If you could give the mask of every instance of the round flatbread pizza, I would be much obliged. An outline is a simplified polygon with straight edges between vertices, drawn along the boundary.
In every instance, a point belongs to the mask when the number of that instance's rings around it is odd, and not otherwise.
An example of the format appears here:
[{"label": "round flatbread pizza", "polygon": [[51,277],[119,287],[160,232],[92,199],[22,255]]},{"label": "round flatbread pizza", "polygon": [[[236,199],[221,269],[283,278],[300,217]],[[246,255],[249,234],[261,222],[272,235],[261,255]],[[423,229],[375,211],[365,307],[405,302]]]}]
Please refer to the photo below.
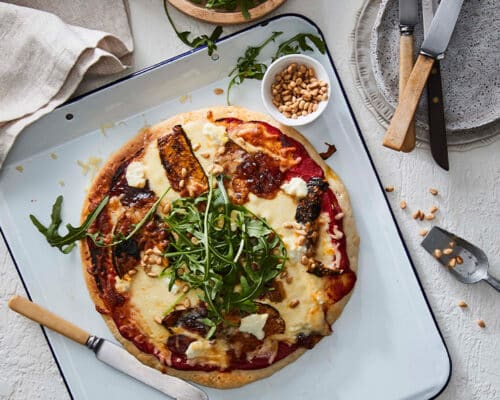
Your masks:
[{"label": "round flatbread pizza", "polygon": [[139,360],[166,373],[212,387],[233,388],[266,377],[295,360],[333,330],[331,326],[346,305],[355,283],[359,242],[347,191],[340,180],[303,136],[293,129],[279,124],[266,115],[237,107],[214,107],[178,115],[154,126],[145,128],[107,161],[91,185],[83,208],[82,221],[98,208],[102,208],[89,230],[90,234],[81,247],[85,278],[92,299],[114,335]]}]

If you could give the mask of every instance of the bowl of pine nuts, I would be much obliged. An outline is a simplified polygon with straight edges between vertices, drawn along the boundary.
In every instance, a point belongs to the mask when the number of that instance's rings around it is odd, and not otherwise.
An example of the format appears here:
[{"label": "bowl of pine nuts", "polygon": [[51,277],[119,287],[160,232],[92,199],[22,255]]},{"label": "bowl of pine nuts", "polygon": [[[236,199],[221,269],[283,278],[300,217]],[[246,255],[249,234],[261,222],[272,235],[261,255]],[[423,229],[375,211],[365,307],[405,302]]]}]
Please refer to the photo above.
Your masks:
[{"label": "bowl of pine nuts", "polygon": [[315,120],[325,109],[329,100],[331,91],[329,77],[324,67],[315,58],[300,54],[283,56],[271,64],[264,75],[261,88],[261,94],[265,107],[273,118],[284,125],[293,126],[305,125]]}]

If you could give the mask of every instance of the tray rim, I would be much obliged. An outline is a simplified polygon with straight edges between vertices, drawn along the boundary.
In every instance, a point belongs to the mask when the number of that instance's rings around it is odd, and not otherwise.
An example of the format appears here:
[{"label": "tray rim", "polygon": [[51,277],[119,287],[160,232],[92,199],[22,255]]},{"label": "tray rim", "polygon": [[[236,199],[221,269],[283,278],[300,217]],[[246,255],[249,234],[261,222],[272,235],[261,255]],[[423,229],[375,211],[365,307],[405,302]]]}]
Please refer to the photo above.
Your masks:
[{"label": "tray rim", "polygon": [[[367,145],[365,141],[349,100],[343,84],[341,80],[322,31],[314,21],[303,15],[295,13],[285,13],[271,17],[230,34],[216,41],[216,43],[221,43],[247,31],[257,28],[259,26],[265,26],[272,21],[287,17],[296,17],[304,20],[313,26],[318,32],[326,44],[326,55],[332,67],[335,76],[338,81],[340,89],[346,103],[350,115],[374,173],[383,196],[387,207],[408,260],[419,288],[423,296],[426,305],[445,350],[448,361],[449,372],[446,380],[438,392],[428,400],[437,398],[446,388],[450,381],[452,373],[452,362],[449,350],[443,335],[440,329],[407,246],[405,242],[400,228],[390,205],[389,201]],[[130,79],[136,76],[142,75],[152,70],[171,63],[177,60],[206,49],[206,45],[185,52],[164,60],[120,78],[69,100],[56,108],[58,109],[77,102],[82,99],[100,91]],[[15,257],[4,232],[0,224],[0,235],[2,238],[26,293],[29,299],[32,300],[31,295],[25,282]],[[41,329],[60,374],[67,391],[70,399],[75,400],[65,376],[46,332],[47,328],[40,326]]]}]

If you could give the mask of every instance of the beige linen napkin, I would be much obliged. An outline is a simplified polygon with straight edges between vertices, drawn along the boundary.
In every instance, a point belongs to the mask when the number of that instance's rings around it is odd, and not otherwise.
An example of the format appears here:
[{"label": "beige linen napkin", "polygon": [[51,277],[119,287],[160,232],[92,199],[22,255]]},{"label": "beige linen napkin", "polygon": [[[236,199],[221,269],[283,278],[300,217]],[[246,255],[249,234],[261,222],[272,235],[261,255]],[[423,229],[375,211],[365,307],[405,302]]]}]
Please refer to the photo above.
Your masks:
[{"label": "beige linen napkin", "polygon": [[124,0],[84,0],[76,1],[54,0],[16,0],[9,4],[0,2],[0,168],[16,138],[23,129],[67,100],[78,86],[85,74],[104,75],[121,72],[127,67],[119,60],[134,49]]}]

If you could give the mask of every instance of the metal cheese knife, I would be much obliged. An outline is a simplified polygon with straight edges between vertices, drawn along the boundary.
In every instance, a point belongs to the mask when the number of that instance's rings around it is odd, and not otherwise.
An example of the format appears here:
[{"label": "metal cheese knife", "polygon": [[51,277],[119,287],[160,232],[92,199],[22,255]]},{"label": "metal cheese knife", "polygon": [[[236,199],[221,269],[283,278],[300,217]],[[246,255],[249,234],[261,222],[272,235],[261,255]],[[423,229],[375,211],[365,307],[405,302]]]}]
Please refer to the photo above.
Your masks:
[{"label": "metal cheese knife", "polygon": [[[399,98],[402,97],[404,90],[414,64],[414,35],[413,37],[414,27],[418,21],[418,0],[399,0],[400,47],[399,48]],[[412,151],[415,146],[415,120],[413,119],[410,124],[402,150],[406,152]]]},{"label": "metal cheese knife", "polygon": [[419,100],[434,63],[436,59],[441,59],[449,43],[464,0],[442,0],[433,19],[428,33],[421,47],[419,55],[404,90],[403,95],[398,104],[383,141],[384,146],[400,151],[403,147],[408,129],[414,117]]},{"label": "metal cheese knife", "polygon": [[144,383],[177,400],[208,400],[207,394],[198,388],[180,379],[162,373],[141,363],[132,355],[120,347],[110,342],[92,335],[40,306],[21,296],[14,296],[9,301],[8,305],[12,310],[73,340],[93,350],[99,360],[124,373]]},{"label": "metal cheese knife", "polygon": [[[442,85],[440,65],[439,60],[436,60],[430,74],[427,84],[428,112],[430,141],[431,152],[434,159],[440,167],[448,171],[449,170],[446,131],[446,127],[444,115],[444,100],[442,90]],[[438,0],[422,0],[422,11],[424,34],[425,38],[428,33],[436,10],[438,5]]]}]

